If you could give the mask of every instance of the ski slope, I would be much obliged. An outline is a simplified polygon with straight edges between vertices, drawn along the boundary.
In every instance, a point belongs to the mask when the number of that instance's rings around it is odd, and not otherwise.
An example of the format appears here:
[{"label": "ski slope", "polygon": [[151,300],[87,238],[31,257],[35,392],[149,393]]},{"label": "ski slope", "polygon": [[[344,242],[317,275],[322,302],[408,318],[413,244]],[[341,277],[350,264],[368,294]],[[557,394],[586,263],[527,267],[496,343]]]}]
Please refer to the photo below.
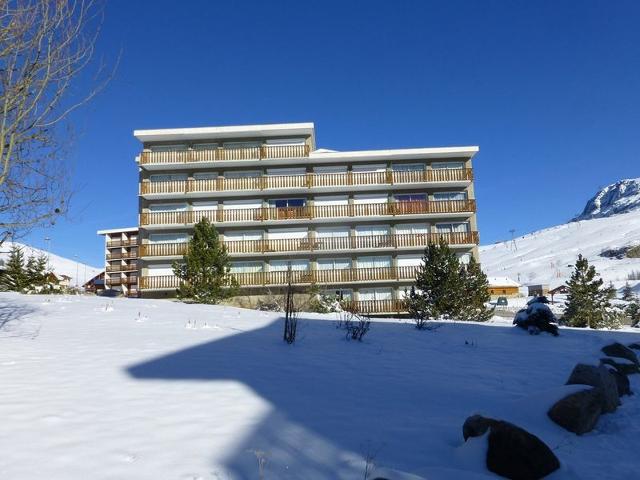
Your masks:
[{"label": "ski slope", "polygon": [[[49,264],[54,273],[71,277],[71,285],[76,285],[76,271],[78,276],[78,285],[82,286],[84,283],[92,278],[103,270],[98,268],[80,263],[70,259],[53,254],[49,254],[43,251],[21,243],[15,242],[15,244],[22,248],[25,256],[25,262],[27,257],[31,255],[38,256],[43,254],[49,257]],[[0,248],[0,260],[6,262],[8,257],[8,252],[12,249],[13,242],[5,242]]]},{"label": "ski slope", "polygon": [[[514,242],[502,242],[480,247],[480,258],[485,272],[490,276],[507,276],[523,284],[547,283],[552,287],[562,284],[568,280],[578,254],[585,256],[596,268],[606,282],[613,282],[618,288],[623,285],[632,271],[640,271],[640,258],[609,259],[598,256],[603,250],[631,245],[640,245],[640,209],[608,217],[577,221],[545,229],[516,238]],[[634,286],[638,282],[629,282]]]},{"label": "ski slope", "polygon": [[[550,480],[594,480],[638,477],[640,426],[640,394],[623,398],[617,412],[602,416],[595,431],[579,437],[555,425],[546,416],[547,408],[577,386],[563,386],[576,362],[598,362],[600,348],[613,341],[640,341],[640,332],[629,329],[614,332],[562,329],[560,337],[534,336],[504,323],[470,324],[448,321],[435,331],[417,331],[409,321],[376,320],[362,343],[345,340],[344,332],[336,328],[334,315],[301,314],[296,344],[284,344],[280,314],[220,306],[188,305],[165,300],[111,299],[89,296],[43,296],[0,293],[0,447],[0,478],[11,480],[160,480],[360,480],[380,476],[394,480],[475,480],[497,478],[486,470],[483,454],[486,437],[462,441],[462,424],[469,415],[479,413],[514,422],[544,440],[563,464]],[[632,389],[640,393],[640,375],[631,376]],[[375,472],[366,477],[367,459]]]}]

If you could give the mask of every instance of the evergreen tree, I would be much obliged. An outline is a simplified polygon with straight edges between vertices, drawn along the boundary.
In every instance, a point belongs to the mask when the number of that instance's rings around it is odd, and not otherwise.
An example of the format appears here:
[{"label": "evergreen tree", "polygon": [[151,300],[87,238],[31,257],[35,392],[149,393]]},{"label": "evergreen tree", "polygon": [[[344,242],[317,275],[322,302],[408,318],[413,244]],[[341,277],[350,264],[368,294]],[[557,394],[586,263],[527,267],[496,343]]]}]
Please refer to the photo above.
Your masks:
[{"label": "evergreen tree", "polygon": [[631,327],[640,327],[640,302],[636,297],[627,307],[625,312],[631,321]]},{"label": "evergreen tree", "polygon": [[632,288],[628,282],[626,282],[624,288],[623,286],[622,295],[622,300],[629,302],[630,302],[637,298]]},{"label": "evergreen tree", "polygon": [[463,279],[460,273],[460,264],[456,255],[444,240],[440,239],[439,244],[430,243],[425,250],[422,262],[417,271],[415,287],[411,288],[406,300],[406,306],[409,313],[416,322],[416,327],[420,329],[425,328],[428,320],[446,317],[457,317],[462,310],[463,293]]},{"label": "evergreen tree", "polygon": [[460,274],[462,278],[463,287],[462,292],[462,308],[459,315],[460,320],[481,321],[488,321],[493,315],[494,309],[488,309],[485,304],[490,301],[489,284],[486,274],[481,270],[480,265],[473,256],[467,265],[461,265]]},{"label": "evergreen tree", "polygon": [[229,258],[225,247],[220,241],[217,231],[207,218],[203,218],[195,227],[193,236],[189,242],[188,248],[182,263],[174,262],[173,269],[176,276],[181,279],[182,283],[178,290],[178,297],[182,299],[189,299],[199,303],[215,304],[226,298],[234,295],[238,286],[237,282],[230,274]]},{"label": "evergreen tree", "polygon": [[5,266],[5,270],[0,277],[0,284],[4,290],[21,292],[28,287],[28,279],[25,267],[24,253],[23,253],[22,248],[14,244],[11,248],[7,262]]},{"label": "evergreen tree", "polygon": [[579,255],[575,265],[575,269],[567,285],[568,289],[567,300],[564,313],[564,319],[570,326],[579,327],[601,328],[610,323],[611,307],[610,301],[615,295],[615,290],[611,287],[603,288],[603,281],[597,273],[594,266],[589,266],[588,260],[581,255]]},{"label": "evergreen tree", "polygon": [[31,288],[44,286],[46,283],[46,279],[47,273],[46,271],[47,261],[46,255],[42,254],[37,257],[29,256],[27,260],[25,269],[27,278],[27,288]]}]

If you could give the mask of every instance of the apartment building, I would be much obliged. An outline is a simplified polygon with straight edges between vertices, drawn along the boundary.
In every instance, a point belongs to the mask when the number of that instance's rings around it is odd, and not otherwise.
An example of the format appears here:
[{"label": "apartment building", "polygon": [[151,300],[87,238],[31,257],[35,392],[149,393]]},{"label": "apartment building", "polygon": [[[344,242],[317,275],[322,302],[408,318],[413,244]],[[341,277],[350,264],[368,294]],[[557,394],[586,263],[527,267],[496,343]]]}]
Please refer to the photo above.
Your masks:
[{"label": "apartment building", "polygon": [[110,289],[119,290],[126,296],[138,296],[139,292],[138,285],[138,227],[125,228],[101,230],[96,233],[105,237],[105,271],[104,282],[105,288]]},{"label": "apartment building", "polygon": [[247,297],[255,298],[286,285],[288,265],[292,270],[292,282],[301,289],[312,287],[337,295],[372,313],[401,312],[404,289],[412,284],[426,244],[444,238],[464,261],[477,253],[478,238],[471,161],[479,147],[418,148],[356,151],[336,151],[317,148],[313,123],[148,130],[135,130],[134,135],[142,144],[142,153],[136,158],[139,168],[139,286],[142,297],[172,296],[179,284],[170,265],[184,254],[193,225],[205,216],[216,226],[232,258],[231,269]]}]

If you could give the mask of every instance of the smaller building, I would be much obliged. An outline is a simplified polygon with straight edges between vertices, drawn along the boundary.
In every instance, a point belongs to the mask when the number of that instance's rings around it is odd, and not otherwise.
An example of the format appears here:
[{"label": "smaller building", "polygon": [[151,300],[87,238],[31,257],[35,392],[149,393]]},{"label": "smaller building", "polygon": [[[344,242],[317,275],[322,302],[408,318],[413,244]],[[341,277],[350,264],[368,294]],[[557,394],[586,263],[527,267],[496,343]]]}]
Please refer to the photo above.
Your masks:
[{"label": "smaller building", "polygon": [[532,297],[539,296],[546,296],[549,292],[549,285],[547,284],[529,284],[531,285],[527,285],[527,290],[528,296]]},{"label": "smaller building", "polygon": [[97,231],[98,235],[104,235],[105,239],[105,288],[120,291],[124,296],[134,297],[138,296],[138,227],[130,227]]},{"label": "smaller building", "polygon": [[103,271],[97,275],[92,278],[83,285],[84,291],[92,293],[99,293],[105,289],[105,272]]},{"label": "smaller building", "polygon": [[515,297],[519,296],[520,292],[519,290],[521,285],[517,282],[507,277],[488,277],[489,286],[488,289],[491,297],[498,297],[502,296],[507,297]]}]

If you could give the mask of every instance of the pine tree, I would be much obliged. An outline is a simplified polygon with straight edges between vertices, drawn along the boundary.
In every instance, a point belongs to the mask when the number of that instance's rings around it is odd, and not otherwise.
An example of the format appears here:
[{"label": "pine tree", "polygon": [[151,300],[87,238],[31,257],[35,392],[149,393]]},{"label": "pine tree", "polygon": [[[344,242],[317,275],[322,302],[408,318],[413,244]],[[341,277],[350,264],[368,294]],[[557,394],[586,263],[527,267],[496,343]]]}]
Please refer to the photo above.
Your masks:
[{"label": "pine tree", "polygon": [[426,328],[426,321],[446,317],[452,318],[459,315],[462,310],[463,288],[463,279],[460,273],[460,264],[456,255],[444,240],[440,239],[439,244],[430,243],[425,250],[422,262],[417,272],[415,287],[412,287],[406,301],[406,306],[409,313],[415,321],[418,329]]},{"label": "pine tree", "polygon": [[625,313],[629,318],[631,322],[632,327],[640,327],[640,302],[636,297],[627,307]]},{"label": "pine tree", "polygon": [[46,272],[47,260],[46,255],[42,254],[37,257],[30,255],[27,260],[25,269],[27,280],[27,288],[32,289],[36,287],[43,287],[46,283]]},{"label": "pine tree", "polygon": [[7,262],[5,266],[5,270],[0,277],[0,284],[4,290],[21,292],[28,287],[28,280],[25,265],[24,254],[21,247],[14,244],[11,248]]},{"label": "pine tree", "polygon": [[564,320],[571,326],[578,327],[601,328],[609,323],[609,317],[611,313],[611,306],[610,301],[615,295],[615,290],[611,287],[602,288],[604,282],[598,275],[594,266],[589,266],[588,260],[581,255],[579,255],[575,265],[575,269],[570,279],[567,283],[568,290],[567,299],[564,315]]},{"label": "pine tree", "polygon": [[630,302],[637,298],[632,288],[628,282],[626,282],[624,288],[623,286],[622,295],[622,300],[629,302]]},{"label": "pine tree", "polygon": [[459,316],[460,320],[477,321],[488,321],[493,315],[494,309],[488,309],[485,304],[490,301],[489,284],[486,274],[481,270],[480,265],[472,256],[467,266],[461,265],[460,275],[461,275],[463,284],[462,295],[463,296],[462,307]]},{"label": "pine tree", "polygon": [[199,303],[215,304],[235,294],[238,285],[236,280],[230,274],[229,258],[225,247],[220,241],[217,231],[207,218],[203,218],[195,227],[193,236],[189,242],[188,248],[182,263],[174,262],[173,269],[176,276],[181,279],[182,283],[178,290],[178,297],[182,299],[189,299]]}]

